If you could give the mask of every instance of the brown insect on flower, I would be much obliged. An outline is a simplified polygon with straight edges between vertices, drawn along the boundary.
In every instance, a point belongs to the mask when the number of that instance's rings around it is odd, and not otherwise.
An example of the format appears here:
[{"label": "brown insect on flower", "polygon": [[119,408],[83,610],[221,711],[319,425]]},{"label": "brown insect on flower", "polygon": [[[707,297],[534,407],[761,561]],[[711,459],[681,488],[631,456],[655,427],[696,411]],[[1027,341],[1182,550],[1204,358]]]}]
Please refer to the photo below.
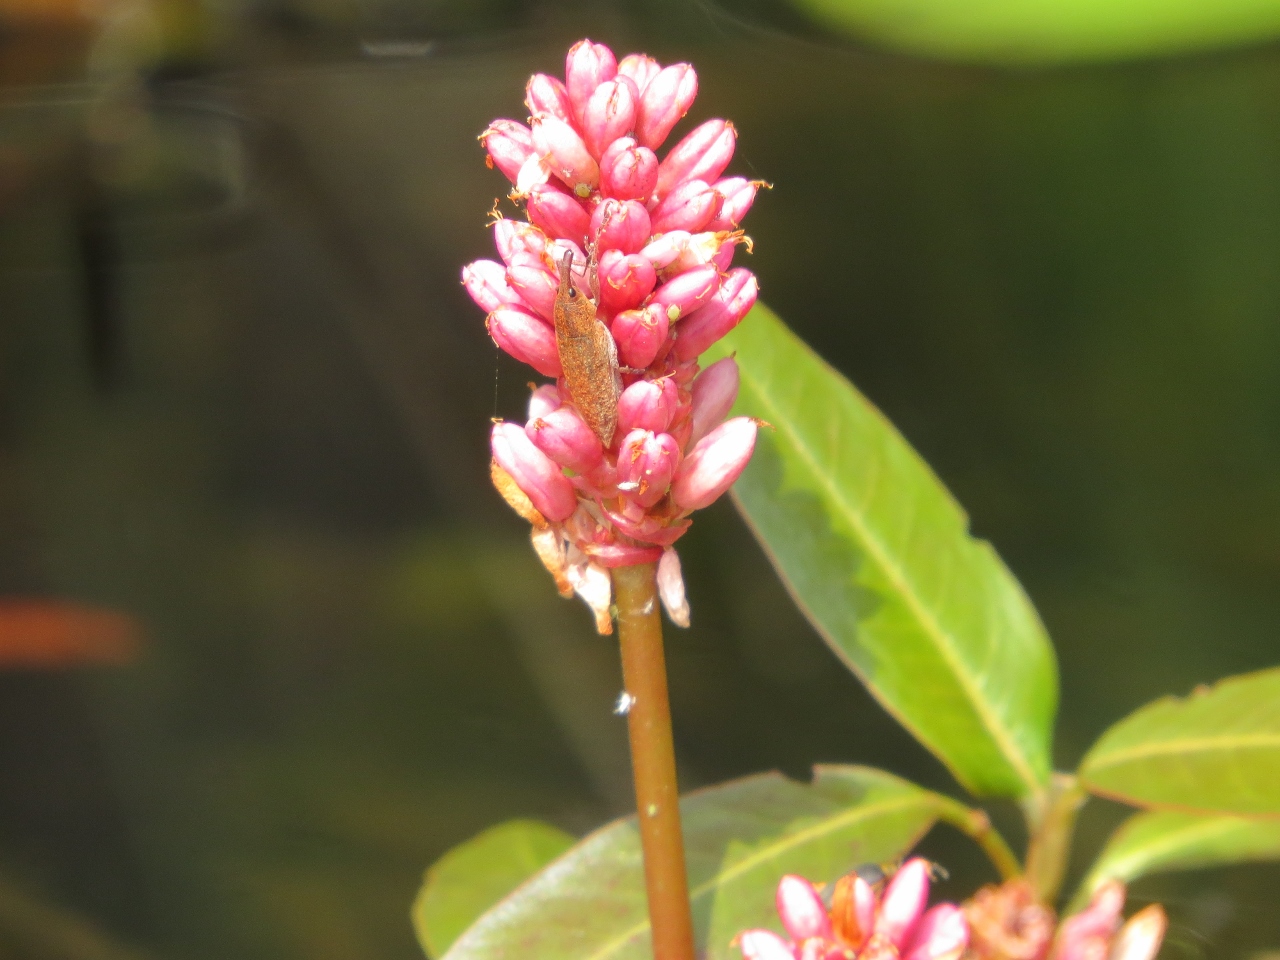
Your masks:
[{"label": "brown insect on flower", "polygon": [[571,273],[573,252],[567,250],[559,265],[559,285],[554,302],[554,325],[561,366],[571,399],[583,418],[606,448],[610,447],[616,429],[621,381],[616,345],[606,326],[596,316],[596,304],[573,286]]}]

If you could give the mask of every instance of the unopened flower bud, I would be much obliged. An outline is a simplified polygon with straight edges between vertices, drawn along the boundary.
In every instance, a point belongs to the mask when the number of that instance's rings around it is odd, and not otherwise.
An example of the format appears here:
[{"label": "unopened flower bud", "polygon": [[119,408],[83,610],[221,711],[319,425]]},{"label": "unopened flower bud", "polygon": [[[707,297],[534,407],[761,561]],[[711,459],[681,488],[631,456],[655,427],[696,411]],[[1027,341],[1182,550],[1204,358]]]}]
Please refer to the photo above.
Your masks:
[{"label": "unopened flower bud", "polygon": [[548,183],[551,178],[551,174],[548,164],[548,158],[535,152],[525,162],[521,167],[515,179],[512,195],[513,199],[526,198],[535,187]]},{"label": "unopened flower bud", "polygon": [[530,311],[549,321],[554,319],[554,303],[558,286],[558,280],[545,265],[544,261],[533,261],[509,266],[506,271],[506,276],[511,288],[518,293],[520,298]]},{"label": "unopened flower bud", "polygon": [[530,191],[527,201],[527,209],[531,222],[552,237],[569,239],[580,245],[586,242],[590,216],[580,202],[573,196],[550,184],[537,185]]},{"label": "unopened flower bud", "polygon": [[543,114],[554,116],[565,122],[572,122],[573,118],[566,89],[563,83],[559,79],[540,73],[531,76],[526,87],[525,102],[532,116]]},{"label": "unopened flower bud", "polygon": [[554,329],[542,320],[517,307],[502,306],[489,313],[486,323],[489,334],[496,344],[507,353],[532,367],[545,376],[560,377],[562,373]]},{"label": "unopened flower bud", "polygon": [[535,446],[555,462],[580,474],[587,474],[598,468],[603,460],[603,448],[600,440],[572,406],[564,406],[531,420],[526,424],[525,431]]},{"label": "unopened flower bud", "polygon": [[623,137],[615,140],[605,148],[600,160],[601,178],[601,190],[606,196],[621,199],[636,199],[648,197],[652,192],[657,180],[659,162],[653,151],[646,147],[640,146],[631,137]]},{"label": "unopened flower bud", "polygon": [[682,183],[661,201],[650,214],[653,233],[663,233],[670,230],[683,230],[695,233],[702,231],[718,212],[722,198],[702,180],[690,180]]},{"label": "unopened flower bud", "polygon": [[884,936],[896,947],[901,949],[924,910],[928,898],[930,866],[926,860],[918,857],[909,860],[894,874],[884,893],[877,918],[874,933]]},{"label": "unopened flower bud", "polygon": [[929,909],[919,920],[902,952],[903,960],[958,960],[968,944],[969,935],[968,926],[963,911],[954,904],[944,903]]},{"label": "unopened flower bud", "polygon": [[645,508],[653,506],[665,495],[680,463],[680,448],[669,434],[634,429],[624,439],[619,449],[617,460],[618,485],[629,500]]},{"label": "unopened flower bud", "polygon": [[597,205],[591,216],[589,231],[598,249],[604,251],[614,249],[627,254],[637,253],[644,247],[651,233],[650,218],[648,212],[642,203],[632,200],[605,199]]},{"label": "unopened flower bud", "polygon": [[520,295],[507,284],[506,271],[502,265],[490,260],[479,260],[464,266],[462,273],[462,281],[465,288],[476,304],[487,313],[505,305],[517,305],[521,303]]},{"label": "unopened flower bud", "polygon": [[531,393],[527,409],[527,415],[530,420],[546,416],[560,407],[562,403],[558,389],[554,385],[546,384],[535,388]]},{"label": "unopened flower bud", "polygon": [[597,162],[588,150],[583,139],[571,124],[551,114],[534,115],[532,122],[534,146],[550,167],[551,171],[564,182],[577,197],[586,198],[599,183],[599,168]]},{"label": "unopened flower bud", "polygon": [[655,150],[662,144],[671,130],[687,112],[696,96],[698,87],[696,72],[689,64],[681,63],[665,67],[645,85],[638,104],[635,134],[637,141],[642,145]]},{"label": "unopened flower bud", "polygon": [[617,74],[629,78],[634,82],[638,92],[642,94],[648,84],[661,70],[660,64],[652,58],[644,54],[630,54],[618,63]]},{"label": "unopened flower bud", "polygon": [[713,184],[713,190],[722,197],[722,203],[716,216],[708,225],[709,230],[736,230],[754,202],[759,188],[765,182],[757,180],[750,180],[740,177],[733,177],[720,180]]},{"label": "unopened flower bud", "polygon": [[756,422],[746,417],[738,417],[727,421],[709,433],[693,447],[678,470],[671,487],[672,499],[683,512],[701,509],[711,504],[733,484],[746,466],[753,450],[757,432]]},{"label": "unopened flower bud", "polygon": [[545,233],[528,222],[502,218],[493,222],[495,244],[503,261],[509,265],[513,256],[517,254],[526,253],[541,257],[545,250],[548,239]]},{"label": "unopened flower bud", "polygon": [[658,563],[656,582],[662,604],[672,622],[681,627],[688,628],[690,624],[690,613],[679,558],[675,550],[669,547],[663,551],[662,559]]},{"label": "unopened flower bud", "polygon": [[729,332],[747,313],[755,303],[758,293],[757,280],[751,272],[743,268],[734,268],[722,280],[719,288],[706,304],[682,321],[674,349],[677,357],[681,362],[694,359]]},{"label": "unopened flower bud", "polygon": [[584,139],[593,156],[600,158],[608,146],[618,139],[628,135],[634,126],[638,91],[633,81],[626,77],[616,77],[599,85],[591,95],[583,114],[582,126]]},{"label": "unopened flower bud", "polygon": [[1120,925],[1126,894],[1124,884],[1111,880],[1102,884],[1093,892],[1090,902],[1086,908],[1062,921],[1057,933],[1052,954],[1054,960],[1095,960],[1106,955],[1108,946]]},{"label": "unopened flower bud", "polygon": [[832,896],[830,916],[836,938],[859,950],[870,936],[873,928],[877,903],[876,894],[867,881],[857,874],[853,873],[840,878],[836,883]]},{"label": "unopened flower bud", "polygon": [[668,335],[669,325],[665,310],[657,307],[623,311],[615,316],[611,324],[611,330],[615,339],[622,364],[635,369],[643,369],[653,362]]},{"label": "unopened flower bud", "polygon": [[722,282],[715,266],[707,265],[679,274],[655,291],[649,305],[661,307],[670,322],[674,323],[711,301]]},{"label": "unopened flower bud", "polygon": [[680,230],[673,230],[661,234],[644,246],[640,252],[652,263],[656,270],[664,270],[681,257],[692,235],[688,231]]},{"label": "unopened flower bud", "polygon": [[617,72],[616,58],[608,46],[584,39],[571,47],[566,57],[565,83],[575,119],[580,123],[590,98],[601,84],[613,79]]},{"label": "unopened flower bud", "polygon": [[627,387],[620,396],[618,406],[618,430],[625,435],[635,429],[648,430],[656,433],[668,431],[679,405],[679,389],[670,377],[664,377],[657,380],[639,380]]},{"label": "unopened flower bud", "polygon": [[557,465],[535,447],[518,425],[510,423],[499,423],[494,425],[491,435],[491,449],[495,460],[512,478],[542,515],[552,521],[564,521],[576,510],[577,500],[573,487]]},{"label": "unopened flower bud", "polygon": [[761,929],[752,929],[744,932],[738,936],[737,943],[742,952],[744,960],[796,960],[788,943],[772,931]]},{"label": "unopened flower bud", "polygon": [[725,357],[709,366],[698,375],[691,386],[692,400],[691,418],[693,427],[688,443],[695,444],[725,419],[735,402],[739,387],[739,371],[734,357]]},{"label": "unopened flower bud", "polygon": [[519,122],[507,119],[497,119],[492,122],[479,139],[487,153],[490,164],[498,168],[512,183],[516,182],[521,166],[536,153],[530,130]]},{"label": "unopened flower bud", "polygon": [[703,232],[691,234],[678,255],[668,268],[668,271],[684,271],[708,264],[714,265],[719,272],[724,272],[732,258],[733,248],[743,239],[741,231],[731,232]]},{"label": "unopened flower bud", "polygon": [[711,119],[696,128],[670,150],[660,164],[656,192],[659,197],[664,196],[681,183],[694,178],[711,184],[720,176],[732,158],[736,141],[736,130],[731,122],[721,119]]},{"label": "unopened flower bud", "polygon": [[1127,921],[1113,940],[1107,960],[1153,960],[1160,948],[1167,926],[1167,919],[1163,907],[1158,904],[1151,904],[1141,910]]},{"label": "unopened flower bud", "polygon": [[794,875],[785,875],[778,884],[775,900],[778,914],[786,931],[794,941],[802,941],[811,938],[831,939],[833,934],[828,916],[821,898],[811,883],[802,877]]},{"label": "unopened flower bud", "polygon": [[638,307],[653,290],[656,283],[656,274],[648,260],[637,254],[626,255],[617,250],[605,250],[600,259],[598,270],[600,298],[600,306],[605,314],[610,315]]}]

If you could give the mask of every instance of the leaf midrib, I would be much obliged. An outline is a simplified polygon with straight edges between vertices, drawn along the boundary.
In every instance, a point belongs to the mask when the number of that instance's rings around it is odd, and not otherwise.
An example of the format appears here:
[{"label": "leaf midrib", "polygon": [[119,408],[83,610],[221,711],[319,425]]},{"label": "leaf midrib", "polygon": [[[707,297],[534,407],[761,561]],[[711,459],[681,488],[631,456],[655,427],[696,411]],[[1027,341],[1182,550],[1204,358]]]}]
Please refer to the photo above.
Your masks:
[{"label": "leaf midrib", "polygon": [[976,688],[960,660],[949,635],[931,614],[920,605],[913,590],[907,589],[908,579],[898,565],[889,561],[887,549],[869,530],[857,511],[846,500],[824,474],[806,442],[802,442],[798,433],[783,421],[781,426],[775,421],[782,420],[780,407],[770,400],[768,391],[760,381],[749,372],[743,370],[740,375],[753,387],[763,406],[774,414],[773,429],[786,433],[819,482],[847,516],[848,520],[862,538],[913,614],[925,629],[925,634],[933,637],[935,645],[945,660],[951,665],[959,683],[983,725],[992,736],[1005,758],[1032,793],[1039,787],[1039,781],[1021,752],[1015,748],[1010,735],[991,713],[977,693]]},{"label": "leaf midrib", "polygon": [[1082,772],[1088,775],[1128,762],[1176,753],[1181,754],[1225,751],[1233,749],[1280,748],[1280,732],[1239,735],[1204,736],[1147,742],[1130,747],[1101,753],[1101,757],[1085,764]]}]

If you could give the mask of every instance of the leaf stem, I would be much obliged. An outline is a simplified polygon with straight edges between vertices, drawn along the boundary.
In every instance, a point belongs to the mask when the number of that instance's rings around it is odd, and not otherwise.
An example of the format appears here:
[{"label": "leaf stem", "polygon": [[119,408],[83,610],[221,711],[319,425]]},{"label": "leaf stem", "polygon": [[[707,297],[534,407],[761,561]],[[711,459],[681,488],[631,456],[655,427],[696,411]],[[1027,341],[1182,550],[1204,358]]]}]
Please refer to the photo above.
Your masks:
[{"label": "leaf stem", "polygon": [[1078,811],[1089,797],[1074,775],[1055,773],[1038,816],[1035,820],[1027,855],[1027,876],[1032,888],[1040,902],[1051,906],[1056,902],[1069,859],[1071,842]]},{"label": "leaf stem", "polygon": [[681,824],[655,565],[647,564],[614,569],[613,576],[616,598],[624,684],[630,703],[628,722],[639,827],[641,835],[653,952],[655,960],[694,960],[695,952]]},{"label": "leaf stem", "polygon": [[938,795],[940,801],[939,810],[939,819],[953,826],[976,842],[986,854],[999,873],[1002,879],[1006,881],[1020,877],[1023,871],[1018,859],[1003,837],[994,826],[986,812],[978,808],[970,808],[949,797]]}]

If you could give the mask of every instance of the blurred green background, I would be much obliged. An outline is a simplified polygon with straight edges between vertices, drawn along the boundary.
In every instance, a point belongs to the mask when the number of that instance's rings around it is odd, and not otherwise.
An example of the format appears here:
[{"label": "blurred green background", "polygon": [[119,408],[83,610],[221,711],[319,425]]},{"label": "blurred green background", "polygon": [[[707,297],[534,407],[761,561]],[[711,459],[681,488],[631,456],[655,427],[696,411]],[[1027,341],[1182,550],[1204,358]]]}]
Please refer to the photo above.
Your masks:
[{"label": "blurred green background", "polygon": [[[1136,20],[1090,47],[1047,18],[1013,46],[964,43],[974,25],[929,24],[925,3],[901,4],[928,40],[906,50],[899,35],[781,0],[540,2],[529,0],[119,0],[96,18],[6,0],[0,37],[0,595],[67,597],[127,611],[145,626],[141,656],[122,668],[0,671],[0,958],[414,960],[408,909],[423,869],[445,849],[502,818],[533,815],[580,833],[629,808],[625,728],[609,711],[620,686],[613,642],[594,636],[585,607],[560,601],[527,546],[526,529],[487,485],[487,420],[521,412],[530,373],[495,350],[457,280],[462,263],[492,254],[484,215],[505,186],[474,140],[493,116],[520,117],[527,74],[562,71],[564,49],[582,36],[698,66],[702,93],[686,124],[729,115],[741,131],[734,171],[774,182],[746,222],[765,300],[881,407],[934,466],[1029,590],[1059,647],[1063,695],[1057,760],[1071,766],[1106,725],[1153,696],[1280,660],[1280,46],[1270,42],[1280,3],[1225,4],[1234,25]],[[682,783],[688,788],[771,767],[802,777],[814,761],[864,761],[952,790],[946,772],[885,717],[798,615],[728,503],[717,504],[681,543],[695,624],[667,641]],[[1143,881],[1135,896],[1166,899],[1174,921],[1164,957],[1242,957],[1280,945],[1279,869],[1262,867]],[[964,843],[943,834],[927,845],[953,872],[949,897],[991,878]],[[1081,840],[1096,846],[1120,812],[1097,802],[1084,815]]]}]

